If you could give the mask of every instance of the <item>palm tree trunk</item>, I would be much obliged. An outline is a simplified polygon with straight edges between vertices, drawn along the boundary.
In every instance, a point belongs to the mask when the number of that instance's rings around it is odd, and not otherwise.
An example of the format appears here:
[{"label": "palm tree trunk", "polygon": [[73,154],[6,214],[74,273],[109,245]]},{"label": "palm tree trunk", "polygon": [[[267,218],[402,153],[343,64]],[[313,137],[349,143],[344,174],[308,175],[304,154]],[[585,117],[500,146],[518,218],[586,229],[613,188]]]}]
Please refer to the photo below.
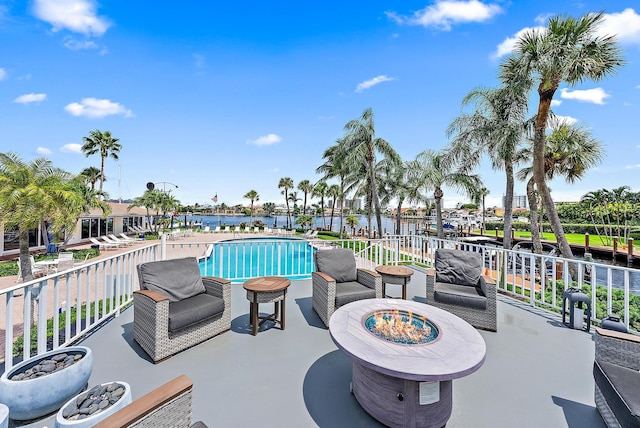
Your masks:
[{"label": "palm tree trunk", "polygon": [[101,170],[100,181],[100,185],[99,189],[101,194],[100,197],[100,198],[104,199],[104,196],[102,195],[103,187],[103,183],[105,179],[104,175],[104,171],[105,157],[103,156],[101,156]]},{"label": "palm tree trunk", "polygon": [[436,217],[437,231],[437,235],[439,239],[444,239],[444,234],[442,214],[442,208],[441,206],[443,194],[442,190],[437,186],[434,193],[434,197],[436,205]]},{"label": "palm tree trunk", "polygon": [[509,161],[505,161],[506,189],[505,200],[504,223],[504,228],[503,247],[506,249],[511,249],[512,247],[511,237],[512,233],[513,211],[514,174],[513,163]]},{"label": "palm tree trunk", "polygon": [[396,218],[396,232],[395,230],[396,235],[400,235],[401,233],[401,211],[403,200],[403,198],[399,198],[398,201],[397,213]]},{"label": "palm tree trunk", "polygon": [[338,200],[334,199],[331,209],[330,225],[329,230],[333,231],[332,230],[333,222],[333,219],[335,211],[335,206]]},{"label": "palm tree trunk", "polygon": [[544,87],[544,81],[539,86],[538,91],[540,98],[536,120],[535,127],[533,158],[533,171],[537,189],[541,196],[551,225],[563,257],[573,259],[573,254],[565,235],[548,187],[546,181],[545,167],[544,162],[547,120],[552,99],[558,85],[553,85],[549,88]]},{"label": "palm tree trunk", "polygon": [[28,230],[21,227],[19,227],[19,257],[21,273],[24,282],[30,281],[33,277],[33,274],[30,260],[29,245],[29,235]]},{"label": "palm tree trunk", "polygon": [[530,210],[530,229],[532,238],[533,248],[533,252],[537,254],[542,254],[542,248],[539,231],[538,216],[538,208],[537,197],[534,186],[535,184],[534,179],[532,176],[527,183],[527,196],[529,204]]}]

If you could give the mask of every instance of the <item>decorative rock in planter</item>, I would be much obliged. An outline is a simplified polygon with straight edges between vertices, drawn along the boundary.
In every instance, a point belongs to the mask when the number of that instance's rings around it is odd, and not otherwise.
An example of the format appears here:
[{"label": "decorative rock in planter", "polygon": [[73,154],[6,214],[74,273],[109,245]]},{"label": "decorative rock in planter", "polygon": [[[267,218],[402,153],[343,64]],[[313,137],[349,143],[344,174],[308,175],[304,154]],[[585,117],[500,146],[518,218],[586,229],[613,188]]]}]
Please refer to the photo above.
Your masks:
[{"label": "decorative rock in planter", "polygon": [[93,366],[93,355],[89,348],[81,346],[62,348],[35,356],[16,365],[0,377],[0,401],[9,407],[9,418],[17,420],[26,420],[38,418],[58,410],[64,403],[84,389],[91,374]]},{"label": "decorative rock in planter", "polygon": [[90,428],[99,422],[132,402],[131,388],[128,383],[120,381],[115,381],[97,385],[89,390],[77,395],[65,403],[56,415],[55,428],[62,428],[67,427],[76,428]]}]

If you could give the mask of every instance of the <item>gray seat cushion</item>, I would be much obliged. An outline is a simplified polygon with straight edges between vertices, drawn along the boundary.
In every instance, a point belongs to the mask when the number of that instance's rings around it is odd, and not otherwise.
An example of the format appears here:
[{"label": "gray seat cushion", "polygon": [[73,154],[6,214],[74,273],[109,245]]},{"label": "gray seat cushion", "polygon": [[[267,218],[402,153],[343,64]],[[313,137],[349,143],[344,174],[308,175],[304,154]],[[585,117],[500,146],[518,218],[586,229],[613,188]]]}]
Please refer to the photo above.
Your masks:
[{"label": "gray seat cushion", "polygon": [[485,310],[487,306],[487,298],[482,295],[481,289],[464,285],[435,282],[434,299],[437,302],[477,309],[481,309]]},{"label": "gray seat cushion", "polygon": [[357,273],[355,257],[352,251],[347,249],[338,248],[336,249],[317,251],[314,256],[317,271],[327,274],[338,283],[353,281],[357,281]]},{"label": "gray seat cushion", "polygon": [[169,302],[169,331],[174,332],[202,321],[222,314],[225,308],[224,300],[215,296],[204,293],[176,302]]},{"label": "gray seat cushion", "polygon": [[367,287],[355,281],[348,281],[350,282],[336,283],[336,306],[339,307],[348,303],[364,299],[372,299],[376,297],[375,290]]},{"label": "gray seat cushion", "polygon": [[440,282],[474,287],[478,285],[478,282],[482,273],[483,260],[481,254],[475,252],[447,249],[436,249],[435,258],[436,281]]},{"label": "gray seat cushion", "polygon": [[636,428],[640,427],[640,372],[614,364],[601,361],[595,361],[593,371],[595,382],[600,389],[613,413],[622,427],[632,427]]},{"label": "gray seat cushion", "polygon": [[205,288],[203,284],[198,263],[195,257],[176,259],[154,262],[143,263],[138,266],[138,271],[141,288],[159,292],[168,297],[170,302],[177,302],[199,294],[205,292]]}]

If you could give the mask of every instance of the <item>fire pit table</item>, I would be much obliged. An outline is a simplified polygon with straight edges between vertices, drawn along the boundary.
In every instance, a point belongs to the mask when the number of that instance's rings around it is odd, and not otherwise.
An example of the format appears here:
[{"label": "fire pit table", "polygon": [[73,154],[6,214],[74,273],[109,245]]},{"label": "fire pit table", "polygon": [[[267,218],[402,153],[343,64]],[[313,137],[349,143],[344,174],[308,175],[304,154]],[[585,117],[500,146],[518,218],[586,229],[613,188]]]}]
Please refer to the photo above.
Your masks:
[{"label": "fire pit table", "polygon": [[447,423],[452,411],[452,380],[469,375],[479,369],[485,361],[486,346],[482,337],[470,324],[458,317],[443,310],[417,302],[393,299],[366,299],[347,304],[335,311],[330,320],[329,329],[334,343],[353,361],[352,391],[359,403],[372,416],[387,426],[422,427],[442,427]]}]

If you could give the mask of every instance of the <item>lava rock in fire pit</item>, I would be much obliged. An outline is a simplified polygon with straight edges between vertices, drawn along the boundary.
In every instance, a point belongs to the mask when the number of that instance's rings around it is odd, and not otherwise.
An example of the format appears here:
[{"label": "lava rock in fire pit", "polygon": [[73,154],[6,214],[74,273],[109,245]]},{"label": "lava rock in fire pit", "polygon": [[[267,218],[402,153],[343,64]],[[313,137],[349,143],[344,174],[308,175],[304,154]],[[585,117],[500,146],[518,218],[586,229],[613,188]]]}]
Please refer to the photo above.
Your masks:
[{"label": "lava rock in fire pit", "polygon": [[9,378],[14,381],[20,381],[29,380],[44,376],[64,369],[78,362],[83,356],[83,354],[72,354],[62,353],[54,355],[52,358],[42,360],[37,364],[23,372],[17,373]]},{"label": "lava rock in fire pit", "polygon": [[125,386],[116,382],[103,385],[97,385],[86,392],[80,395],[74,400],[62,409],[62,416],[69,420],[85,419],[87,416],[104,410],[116,403],[125,392]]}]

